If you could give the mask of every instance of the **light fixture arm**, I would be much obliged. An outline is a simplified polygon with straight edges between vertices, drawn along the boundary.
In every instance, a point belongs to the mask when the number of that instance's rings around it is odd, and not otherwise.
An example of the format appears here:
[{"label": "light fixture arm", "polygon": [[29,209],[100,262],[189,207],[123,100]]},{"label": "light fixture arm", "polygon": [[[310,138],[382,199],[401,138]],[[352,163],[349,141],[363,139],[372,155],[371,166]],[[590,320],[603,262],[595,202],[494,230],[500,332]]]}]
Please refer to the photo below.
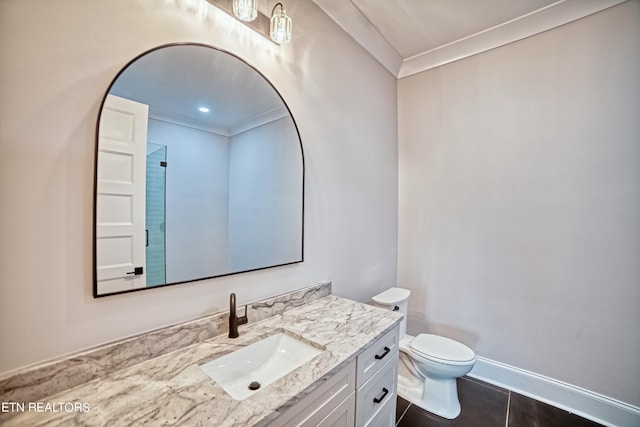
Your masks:
[{"label": "light fixture arm", "polygon": [[272,10],[271,16],[273,16],[277,7],[280,6],[281,10],[281,12],[284,8],[282,3],[280,2],[279,2],[275,4]]}]

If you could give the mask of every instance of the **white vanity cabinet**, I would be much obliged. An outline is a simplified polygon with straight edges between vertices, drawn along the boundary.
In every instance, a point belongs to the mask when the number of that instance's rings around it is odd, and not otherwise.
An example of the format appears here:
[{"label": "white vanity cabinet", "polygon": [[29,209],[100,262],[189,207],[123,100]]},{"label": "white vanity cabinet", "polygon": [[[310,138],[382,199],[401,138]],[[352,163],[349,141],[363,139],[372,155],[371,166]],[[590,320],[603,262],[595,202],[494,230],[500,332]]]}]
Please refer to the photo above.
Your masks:
[{"label": "white vanity cabinet", "polygon": [[268,427],[289,427],[336,426],[353,427],[355,416],[355,374],[356,361],[352,362],[325,381],[321,386],[295,404],[274,421],[270,423]]},{"label": "white vanity cabinet", "polygon": [[397,380],[399,327],[395,327],[362,353],[354,360],[328,379],[319,387],[290,408],[274,421],[270,423],[269,427],[391,427],[395,425],[396,390]]},{"label": "white vanity cabinet", "polygon": [[356,427],[391,427],[395,425],[395,412],[397,396],[397,385],[399,345],[399,327],[395,327],[358,356],[356,366],[357,371],[356,378]]}]

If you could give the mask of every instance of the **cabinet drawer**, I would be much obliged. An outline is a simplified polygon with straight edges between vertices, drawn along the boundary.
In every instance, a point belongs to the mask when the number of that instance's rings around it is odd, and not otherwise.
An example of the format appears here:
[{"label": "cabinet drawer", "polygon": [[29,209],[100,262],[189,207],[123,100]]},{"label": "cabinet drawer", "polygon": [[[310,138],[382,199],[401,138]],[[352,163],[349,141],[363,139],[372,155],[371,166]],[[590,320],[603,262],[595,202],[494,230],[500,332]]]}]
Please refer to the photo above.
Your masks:
[{"label": "cabinet drawer", "polygon": [[315,426],[343,402],[353,392],[355,383],[355,360],[340,371],[332,376],[322,385],[288,409],[282,408],[278,411],[285,411],[282,415],[269,424],[269,427]]},{"label": "cabinet drawer", "polygon": [[357,361],[357,382],[356,387],[358,388],[364,384],[370,378],[389,360],[397,356],[399,345],[399,325],[398,325],[378,340],[370,347],[358,356]]},{"label": "cabinet drawer", "polygon": [[378,412],[376,416],[368,421],[363,427],[394,427],[396,424],[396,400],[395,398],[392,400],[388,400]]},{"label": "cabinet drawer", "polygon": [[356,426],[377,425],[378,419],[377,417],[382,409],[388,410],[386,404],[390,404],[394,409],[397,395],[396,393],[398,357],[397,351],[376,374],[356,392]]}]

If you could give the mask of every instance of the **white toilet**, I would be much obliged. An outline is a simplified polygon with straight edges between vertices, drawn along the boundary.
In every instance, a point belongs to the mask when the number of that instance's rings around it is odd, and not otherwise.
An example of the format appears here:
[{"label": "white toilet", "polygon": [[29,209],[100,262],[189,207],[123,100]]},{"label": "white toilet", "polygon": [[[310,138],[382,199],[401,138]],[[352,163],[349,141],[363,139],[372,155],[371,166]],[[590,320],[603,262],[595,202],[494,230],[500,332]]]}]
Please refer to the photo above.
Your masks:
[{"label": "white toilet", "polygon": [[476,361],[475,353],[467,346],[451,339],[436,335],[426,334],[420,334],[415,337],[406,334],[406,325],[408,302],[410,290],[393,287],[373,297],[374,305],[403,313],[404,317],[400,326],[400,359],[398,381],[398,395],[412,403],[428,411],[448,419],[454,419],[459,415],[461,410],[457,392],[456,378],[464,375],[471,371]]}]

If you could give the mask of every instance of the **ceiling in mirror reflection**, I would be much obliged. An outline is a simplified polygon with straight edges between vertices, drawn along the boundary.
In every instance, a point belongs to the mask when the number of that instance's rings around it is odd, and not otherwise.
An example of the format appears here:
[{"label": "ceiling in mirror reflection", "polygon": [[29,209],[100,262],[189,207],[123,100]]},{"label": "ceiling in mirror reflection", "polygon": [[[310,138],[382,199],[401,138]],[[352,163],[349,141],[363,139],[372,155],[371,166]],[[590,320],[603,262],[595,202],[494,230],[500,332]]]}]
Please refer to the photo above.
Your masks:
[{"label": "ceiling in mirror reflection", "polygon": [[[212,55],[212,49],[197,45],[179,45],[164,48],[139,58],[127,68],[127,72],[120,75],[110,90],[111,94],[150,105],[149,116],[178,123],[228,136],[232,136],[263,123],[290,115],[279,96],[269,84],[265,84],[264,77],[232,55],[217,51]],[[211,111],[204,116],[198,109],[201,105],[208,107]],[[154,70],[152,74],[147,71]]]}]

